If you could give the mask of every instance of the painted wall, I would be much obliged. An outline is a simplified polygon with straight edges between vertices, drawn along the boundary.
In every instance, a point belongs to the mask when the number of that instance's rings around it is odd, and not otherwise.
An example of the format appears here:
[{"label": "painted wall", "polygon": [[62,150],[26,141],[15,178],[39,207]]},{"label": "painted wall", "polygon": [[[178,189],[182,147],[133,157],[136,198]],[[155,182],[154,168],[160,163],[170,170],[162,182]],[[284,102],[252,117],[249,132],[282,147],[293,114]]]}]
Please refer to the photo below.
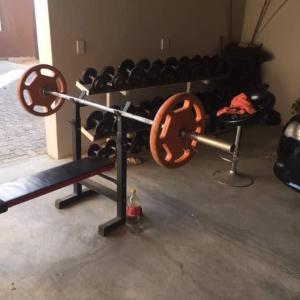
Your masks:
[{"label": "painted wall", "polygon": [[36,37],[35,33],[34,10],[33,0],[0,0],[0,17],[2,30],[0,32],[0,57],[4,58],[9,57],[18,57],[25,56],[36,57]]},{"label": "painted wall", "polygon": [[[290,0],[268,27],[257,39],[257,43],[262,43],[266,49],[270,51],[274,56],[273,60],[264,64],[263,69],[263,76],[264,82],[270,84],[270,90],[276,95],[276,109],[280,111],[285,123],[291,116],[291,106],[293,101],[300,96],[300,86],[299,82],[300,74],[300,41],[299,37],[300,29],[300,21],[299,17],[300,5],[300,1],[296,0]],[[246,0],[245,13],[245,18],[243,28],[242,40],[246,42],[250,41],[259,13],[264,0]],[[269,15],[284,1],[281,0],[274,0],[271,5]]]},{"label": "painted wall", "polygon": [[[185,1],[157,0],[152,1],[138,0],[125,1],[121,0],[106,1],[102,0],[48,0],[52,50],[52,57],[41,54],[42,62],[51,62],[62,71],[67,79],[70,93],[80,94],[74,85],[85,67],[92,66],[100,70],[105,65],[116,65],[125,58],[130,58],[137,60],[146,57],[150,59],[163,58],[172,55],[179,56],[201,54],[214,54],[219,51],[219,40],[221,36],[228,37],[229,23],[229,1],[219,0],[193,0]],[[51,156],[60,158],[71,154],[71,134],[69,121],[71,117],[70,105],[66,105],[56,116],[51,117],[46,121],[48,137],[48,151]],[[144,100],[153,96],[182,90],[182,85],[172,89],[160,90],[146,90],[141,93],[132,93],[126,99],[136,101]],[[86,54],[79,56],[75,52],[75,42],[78,38],[86,41]],[[170,49],[164,52],[160,51],[160,37],[167,37],[170,41]],[[112,102],[125,101],[123,96],[116,94],[112,96]],[[235,38],[239,39],[241,24],[233,30]],[[57,136],[57,143],[53,143],[53,130]],[[105,99],[98,96],[97,99],[100,103],[104,103]],[[47,0],[35,0],[38,2]],[[238,4],[242,0],[236,0]],[[237,4],[239,10],[241,5]]]}]

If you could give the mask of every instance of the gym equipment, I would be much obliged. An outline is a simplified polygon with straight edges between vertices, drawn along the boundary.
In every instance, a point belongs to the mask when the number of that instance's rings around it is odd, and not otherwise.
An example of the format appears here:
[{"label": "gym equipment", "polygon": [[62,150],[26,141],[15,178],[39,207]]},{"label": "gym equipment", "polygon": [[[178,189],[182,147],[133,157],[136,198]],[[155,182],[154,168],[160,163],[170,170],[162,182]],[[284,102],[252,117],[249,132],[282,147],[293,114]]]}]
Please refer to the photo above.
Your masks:
[{"label": "gym equipment", "polygon": [[171,66],[175,68],[178,64],[178,61],[176,57],[170,57],[168,58],[167,58],[165,62],[165,66]]},{"label": "gym equipment", "polygon": [[165,65],[161,72],[161,79],[162,83],[172,83],[177,81],[177,75],[175,70],[173,66],[169,65]]},{"label": "gym equipment", "polygon": [[104,85],[107,86],[107,85],[110,86],[115,89],[120,89],[125,87],[127,83],[127,80],[125,75],[119,72],[116,75],[115,73],[115,69],[111,66],[107,66],[102,69],[101,76],[103,79]]},{"label": "gym equipment", "polygon": [[181,58],[180,59],[176,68],[177,80],[182,81],[191,79],[190,78],[190,68],[191,62],[189,58],[190,57],[185,56]]},{"label": "gym equipment", "polygon": [[121,64],[118,69],[118,73],[122,74],[126,77],[128,81],[128,85],[131,87],[135,87],[140,86],[146,83],[147,78],[146,75],[146,71],[140,66],[135,66],[134,62],[129,59],[125,59]]},{"label": "gym equipment", "polygon": [[274,166],[274,172],[278,179],[285,184],[290,187],[299,192],[300,192],[300,135],[300,115],[296,115],[287,123],[283,130],[279,144],[277,155],[277,160]]},{"label": "gym equipment", "polygon": [[144,69],[146,71],[150,68],[151,64],[149,60],[147,59],[141,59],[140,61],[136,63],[136,67],[138,67]]},{"label": "gym equipment", "polygon": [[109,118],[104,114],[100,111],[94,111],[88,115],[86,122],[86,129],[88,130],[95,129],[95,136],[98,138],[103,137],[111,133],[114,125],[114,120],[111,118]]},{"label": "gym equipment", "polygon": [[158,59],[159,60],[155,60],[152,64],[152,66],[157,66],[161,69],[163,69],[164,65],[164,62],[162,60]]},{"label": "gym equipment", "polygon": [[88,157],[92,157],[95,156],[100,158],[107,159],[109,158],[109,155],[107,150],[106,147],[101,147],[97,144],[92,144],[88,149]]},{"label": "gym equipment", "polygon": [[[120,116],[144,123],[152,126],[150,133],[150,146],[151,152],[155,160],[159,165],[171,168],[179,167],[184,164],[191,158],[198,143],[198,142],[232,153],[234,146],[225,142],[204,136],[204,112],[202,106],[197,98],[191,94],[183,93],[175,95],[168,99],[161,107],[153,120],[132,114],[128,112],[108,107],[65,94],[66,86],[60,83],[65,82],[63,75],[56,68],[46,65],[38,65],[27,70],[22,77],[18,86],[18,93],[20,101],[27,111],[34,115],[43,116],[51,115],[55,112],[49,109],[53,103],[59,103],[61,108],[65,100],[88,106]],[[36,113],[35,105],[43,106],[46,111]],[[47,70],[52,75],[45,74],[42,70]],[[29,93],[30,100],[28,104],[26,97]],[[33,82],[29,79],[35,75]]]},{"label": "gym equipment", "polygon": [[81,79],[80,79],[83,84],[91,84],[91,88],[96,90],[99,89],[103,88],[105,85],[104,81],[102,76],[97,76],[97,72],[96,69],[92,68],[89,67],[84,70],[81,76]]},{"label": "gym equipment", "polygon": [[158,65],[152,64],[150,68],[148,69],[146,77],[146,83],[151,85],[160,83],[161,75],[161,70],[162,68]]}]

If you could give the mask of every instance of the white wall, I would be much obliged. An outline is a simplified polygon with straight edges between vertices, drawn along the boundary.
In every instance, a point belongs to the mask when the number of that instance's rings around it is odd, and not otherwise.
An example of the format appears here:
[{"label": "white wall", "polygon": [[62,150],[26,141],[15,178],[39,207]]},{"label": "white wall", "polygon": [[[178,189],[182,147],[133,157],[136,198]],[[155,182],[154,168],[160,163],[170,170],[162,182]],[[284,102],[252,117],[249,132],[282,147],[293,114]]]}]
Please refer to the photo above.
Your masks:
[{"label": "white wall", "polygon": [[[263,78],[266,83],[270,84],[270,90],[276,95],[276,109],[280,111],[285,123],[291,116],[291,106],[293,101],[300,96],[300,86],[299,82],[300,74],[300,41],[299,37],[300,31],[300,17],[299,19],[300,4],[300,0],[290,0],[264,32],[258,38],[257,43],[262,43],[266,49],[273,53],[274,57],[272,61],[268,62],[263,65]],[[263,0],[246,0],[245,15],[242,38],[243,42],[249,42],[251,38],[259,12],[263,4]],[[284,1],[281,0],[274,0],[271,5],[269,15]]]},{"label": "white wall", "polygon": [[[179,56],[201,54],[215,54],[219,49],[219,37],[228,35],[229,13],[229,0],[193,0],[185,1],[155,0],[151,1],[141,0],[113,0],[109,1],[99,0],[48,0],[52,48],[52,57],[53,65],[60,69],[66,77],[69,88],[69,92],[79,94],[78,90],[74,88],[75,81],[80,75],[83,69],[88,66],[93,66],[100,70],[105,65],[116,65],[125,58],[131,58],[137,60],[145,57],[151,59],[164,58],[171,55]],[[66,105],[56,116],[47,119],[47,128],[53,128],[52,134],[49,134],[48,151],[50,155],[60,158],[71,154],[71,141],[70,126],[68,122],[71,117],[70,105]],[[86,41],[86,54],[81,56],[75,54],[75,39],[82,39]],[[170,39],[170,49],[164,53],[160,51],[160,37],[166,37]],[[129,99],[145,99],[160,91],[145,92],[141,95],[131,94]],[[241,26],[237,26],[233,32],[237,40]],[[57,136],[57,143],[53,143],[53,131]],[[240,0],[236,0],[238,9],[241,9]],[[115,95],[112,100],[118,100],[119,96]],[[55,126],[52,122],[55,118]]]}]

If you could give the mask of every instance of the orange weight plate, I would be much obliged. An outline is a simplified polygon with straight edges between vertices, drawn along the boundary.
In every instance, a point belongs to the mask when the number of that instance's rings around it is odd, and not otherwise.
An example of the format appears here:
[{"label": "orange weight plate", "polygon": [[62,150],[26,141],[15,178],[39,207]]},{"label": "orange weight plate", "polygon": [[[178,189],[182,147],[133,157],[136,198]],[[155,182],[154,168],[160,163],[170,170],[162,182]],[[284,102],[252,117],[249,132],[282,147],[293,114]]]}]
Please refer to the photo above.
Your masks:
[{"label": "orange weight plate", "polygon": [[184,132],[187,132],[200,134],[204,133],[205,117],[204,110],[200,101],[196,96],[186,93],[179,93],[169,98],[161,107],[155,117],[150,134],[150,147],[151,153],[155,161],[161,166],[169,168],[175,168],[180,167],[190,160],[198,143],[197,141],[183,135]]},{"label": "orange weight plate", "polygon": [[19,82],[17,89],[17,94],[20,101],[25,110],[34,115],[43,117],[51,115],[57,112],[65,102],[62,98],[44,94],[44,90],[54,91],[62,93],[66,93],[66,82],[61,72],[57,69],[52,66],[44,64],[42,64],[33,67],[27,70],[22,77]]}]

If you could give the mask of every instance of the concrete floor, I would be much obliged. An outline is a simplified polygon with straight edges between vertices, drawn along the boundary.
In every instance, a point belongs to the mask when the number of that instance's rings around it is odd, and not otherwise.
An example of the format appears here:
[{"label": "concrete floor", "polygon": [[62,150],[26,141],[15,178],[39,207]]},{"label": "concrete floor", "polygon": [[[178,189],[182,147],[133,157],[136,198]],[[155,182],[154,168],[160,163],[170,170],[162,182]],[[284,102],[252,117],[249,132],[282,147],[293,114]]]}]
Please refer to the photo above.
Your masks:
[{"label": "concrete floor", "polygon": [[[227,167],[226,163],[217,158],[217,151],[202,146],[201,151],[188,165],[177,170],[160,169],[150,158],[144,165],[128,168],[129,186],[136,186],[146,216],[142,224],[142,230],[139,234],[130,233],[126,227],[121,228],[109,237],[104,238],[97,234],[97,225],[114,216],[115,204],[101,196],[90,199],[67,209],[59,211],[54,208],[54,200],[68,194],[71,189],[66,188],[11,209],[0,217],[0,299],[76,300],[115,299],[202,299],[258,299],[269,300],[300,299],[300,196],[282,184],[274,177],[272,170],[280,128],[249,128],[244,136],[240,169],[255,177],[255,184],[248,188],[232,188],[216,184],[211,176],[214,170]],[[30,160],[17,166],[10,165],[0,171],[0,181],[5,181],[23,174],[29,174],[59,163],[45,157]]]}]

